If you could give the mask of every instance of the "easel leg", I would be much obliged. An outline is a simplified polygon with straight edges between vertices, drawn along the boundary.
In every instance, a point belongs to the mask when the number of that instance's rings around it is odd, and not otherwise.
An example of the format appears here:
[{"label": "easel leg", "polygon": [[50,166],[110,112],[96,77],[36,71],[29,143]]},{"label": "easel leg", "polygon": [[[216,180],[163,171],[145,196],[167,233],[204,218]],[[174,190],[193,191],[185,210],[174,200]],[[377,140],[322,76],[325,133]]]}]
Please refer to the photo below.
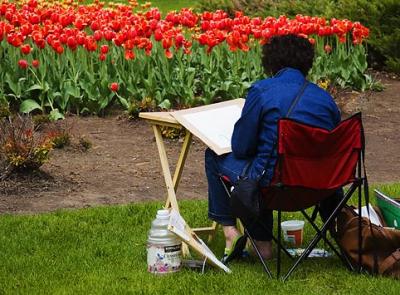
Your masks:
[{"label": "easel leg", "polygon": [[[176,194],[182,174],[183,170],[189,151],[192,139],[192,135],[188,130],[186,132],[184,140],[179,156],[177,164],[175,170],[174,175],[172,180],[170,168],[161,131],[159,125],[152,125],[153,129],[156,139],[157,146],[159,153],[161,164],[166,185],[167,189],[167,199],[165,204],[165,208],[173,208],[179,212],[179,207],[177,201]],[[217,230],[218,224],[215,222],[213,222],[212,226],[204,229],[209,233],[208,241],[210,242],[215,235]],[[189,248],[187,244],[183,243],[182,249],[183,257],[190,256]],[[192,230],[196,233],[196,228]],[[198,229],[202,231],[203,229]]]},{"label": "easel leg", "polygon": [[155,136],[158,150],[160,158],[162,168],[165,182],[167,189],[168,196],[167,201],[169,205],[168,207],[171,207],[179,212],[174,186],[171,174],[167,156],[164,143],[162,137],[161,131],[159,127],[155,125],[152,125]]},{"label": "easel leg", "polygon": [[[191,140],[191,133],[189,132],[186,133],[185,139],[179,158],[177,166],[175,172],[173,181],[172,179],[170,169],[163,139],[161,131],[159,126],[153,125],[153,129],[156,139],[157,146],[159,153],[162,168],[168,195],[166,203],[165,208],[169,208],[171,207],[179,212],[179,209],[176,197],[176,190],[178,186],[180,178],[182,174],[183,167],[188,153]],[[183,257],[190,256],[190,252],[187,244],[183,243],[182,246],[182,253]]]},{"label": "easel leg", "polygon": [[[188,131],[186,131],[186,132],[183,144],[180,153],[176,167],[174,174],[173,180],[173,184],[175,193],[177,191],[182,174],[183,170],[190,147],[192,138],[192,134]],[[169,199],[168,197],[165,206],[167,208],[169,208],[171,204]]]}]

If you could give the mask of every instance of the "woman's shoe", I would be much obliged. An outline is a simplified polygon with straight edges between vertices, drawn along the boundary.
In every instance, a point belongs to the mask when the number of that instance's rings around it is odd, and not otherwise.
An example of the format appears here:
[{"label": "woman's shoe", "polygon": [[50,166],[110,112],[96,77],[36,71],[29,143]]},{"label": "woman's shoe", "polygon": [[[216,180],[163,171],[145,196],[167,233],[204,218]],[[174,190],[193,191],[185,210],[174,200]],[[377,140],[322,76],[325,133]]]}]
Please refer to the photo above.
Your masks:
[{"label": "woman's shoe", "polygon": [[223,258],[220,260],[225,264],[226,264],[235,259],[243,256],[244,249],[246,245],[247,240],[247,236],[238,236],[233,240],[232,247],[230,248],[225,248]]}]

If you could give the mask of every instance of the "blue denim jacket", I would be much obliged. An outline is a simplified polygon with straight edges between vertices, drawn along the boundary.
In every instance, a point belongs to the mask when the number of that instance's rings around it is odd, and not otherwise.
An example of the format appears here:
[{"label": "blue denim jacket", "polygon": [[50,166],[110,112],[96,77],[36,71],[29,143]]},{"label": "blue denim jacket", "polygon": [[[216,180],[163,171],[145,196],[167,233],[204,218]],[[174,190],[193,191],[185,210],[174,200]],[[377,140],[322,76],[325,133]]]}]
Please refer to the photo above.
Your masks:
[{"label": "blue denim jacket", "polygon": [[[274,146],[277,136],[277,123],[278,119],[285,117],[292,102],[296,96],[304,82],[305,78],[301,72],[295,69],[289,68],[285,68],[278,73],[273,77],[255,82],[249,90],[240,119],[235,123],[232,139],[232,148],[233,156],[227,158],[228,161],[237,161],[243,163],[244,158],[251,163],[248,172],[248,176],[253,179],[259,177],[266,166],[266,170],[261,183],[265,185],[271,180],[276,160],[276,150]],[[331,95],[313,83],[309,83],[290,116],[290,118],[312,125],[331,130],[341,121],[340,112]]]}]

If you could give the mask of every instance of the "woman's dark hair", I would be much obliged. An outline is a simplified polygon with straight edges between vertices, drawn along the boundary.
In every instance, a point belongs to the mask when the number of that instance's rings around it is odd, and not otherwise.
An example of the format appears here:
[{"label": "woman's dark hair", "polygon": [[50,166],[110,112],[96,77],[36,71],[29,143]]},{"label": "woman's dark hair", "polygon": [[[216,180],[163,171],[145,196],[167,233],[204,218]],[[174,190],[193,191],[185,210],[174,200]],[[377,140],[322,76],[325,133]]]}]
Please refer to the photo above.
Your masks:
[{"label": "woman's dark hair", "polygon": [[300,70],[305,76],[307,75],[312,66],[314,55],[314,48],[307,38],[294,35],[285,35],[273,37],[263,46],[262,53],[262,65],[266,74],[275,74],[282,69],[288,67]]}]

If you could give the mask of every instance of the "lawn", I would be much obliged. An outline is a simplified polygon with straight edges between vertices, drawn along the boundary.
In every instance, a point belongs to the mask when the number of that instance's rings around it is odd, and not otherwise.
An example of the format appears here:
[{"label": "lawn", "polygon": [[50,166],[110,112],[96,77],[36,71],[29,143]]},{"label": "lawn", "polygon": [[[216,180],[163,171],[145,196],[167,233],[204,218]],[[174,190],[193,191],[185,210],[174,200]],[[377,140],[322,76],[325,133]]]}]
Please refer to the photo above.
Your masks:
[{"label": "lawn", "polygon": [[[171,11],[172,10],[176,10],[180,9],[184,7],[194,7],[197,1],[195,0],[154,0],[152,1],[147,1],[153,3],[152,4],[152,6],[157,7],[163,12]],[[146,1],[141,0],[139,3],[145,3]]]},{"label": "lawn", "polygon": [[[157,7],[163,12],[167,12],[173,10],[178,10],[184,7],[195,7],[195,6],[197,2],[196,0],[152,0],[154,1],[139,0],[138,2],[139,4],[143,4],[149,1],[152,5],[152,7]],[[125,4],[129,2],[125,0],[106,0],[102,2],[106,2],[123,3]],[[83,2],[89,3],[94,1],[93,0],[87,0]]]},{"label": "lawn", "polygon": [[[215,269],[208,269],[204,275],[192,270],[183,270],[175,275],[157,276],[146,272],[146,248],[147,232],[156,212],[162,205],[158,202],[152,202],[122,206],[89,208],[73,211],[65,210],[47,214],[18,216],[4,215],[0,217],[0,294],[20,293],[29,294],[102,293],[179,294],[263,294],[267,293],[296,294],[398,294],[400,282],[392,279],[353,274],[347,271],[336,257],[321,259],[310,259],[303,264],[286,283],[273,279],[267,279],[260,264],[253,261],[234,262],[231,266],[233,273],[229,275]],[[208,223],[206,215],[207,201],[180,201],[182,214],[193,227]],[[223,247],[223,239],[220,232],[211,246],[215,253],[221,254]],[[396,195],[400,195],[400,184],[380,187],[384,192]],[[310,239],[311,229],[306,227],[306,239]],[[274,262],[270,262],[270,266],[274,269]]]}]

